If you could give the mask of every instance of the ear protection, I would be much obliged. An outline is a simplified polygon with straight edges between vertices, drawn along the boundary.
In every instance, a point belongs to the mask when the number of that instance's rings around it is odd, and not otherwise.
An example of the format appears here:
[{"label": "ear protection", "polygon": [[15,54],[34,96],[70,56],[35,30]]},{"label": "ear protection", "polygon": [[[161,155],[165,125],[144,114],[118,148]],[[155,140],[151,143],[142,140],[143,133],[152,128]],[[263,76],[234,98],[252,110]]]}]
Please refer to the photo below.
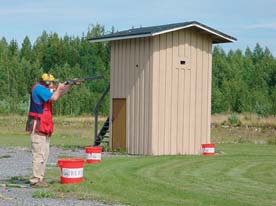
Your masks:
[{"label": "ear protection", "polygon": [[53,75],[48,73],[44,73],[41,78],[43,82],[44,80],[45,84],[49,85],[51,81],[54,81],[55,79]]}]

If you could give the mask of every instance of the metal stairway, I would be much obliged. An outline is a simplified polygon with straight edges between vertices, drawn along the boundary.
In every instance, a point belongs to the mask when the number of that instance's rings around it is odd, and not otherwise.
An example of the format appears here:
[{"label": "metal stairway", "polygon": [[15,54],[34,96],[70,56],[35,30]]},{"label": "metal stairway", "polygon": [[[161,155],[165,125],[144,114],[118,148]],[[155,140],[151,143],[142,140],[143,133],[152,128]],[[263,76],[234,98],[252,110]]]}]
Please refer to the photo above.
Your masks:
[{"label": "metal stairway", "polygon": [[106,88],[104,92],[98,101],[93,111],[94,119],[95,120],[94,125],[94,146],[98,146],[102,143],[106,143],[108,147],[109,145],[109,136],[105,134],[109,133],[109,116],[104,123],[102,128],[101,129],[99,133],[98,132],[98,114],[99,108],[101,105],[105,97],[109,91],[110,89],[110,83],[107,88]]},{"label": "metal stairway", "polygon": [[102,143],[107,143],[105,144],[109,145],[109,136],[105,135],[108,133],[109,133],[109,116],[104,123],[104,124],[99,133],[96,137],[94,142],[94,146],[97,146],[101,144]]}]

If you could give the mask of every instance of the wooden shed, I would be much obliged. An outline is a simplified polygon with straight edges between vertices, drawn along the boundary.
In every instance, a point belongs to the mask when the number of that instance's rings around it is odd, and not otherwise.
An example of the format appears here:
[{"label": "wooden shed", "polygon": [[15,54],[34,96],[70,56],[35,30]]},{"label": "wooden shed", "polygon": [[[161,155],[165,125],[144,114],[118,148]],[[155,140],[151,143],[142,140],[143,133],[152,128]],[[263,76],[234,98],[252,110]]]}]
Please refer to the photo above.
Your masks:
[{"label": "wooden shed", "polygon": [[163,155],[168,154],[201,154],[201,144],[210,142],[211,98],[212,52],[212,44],[234,42],[235,38],[200,23],[194,21],[181,23],[131,29],[90,39],[91,42],[111,41],[111,70],[110,95],[111,143],[113,149],[124,149],[131,154]]}]

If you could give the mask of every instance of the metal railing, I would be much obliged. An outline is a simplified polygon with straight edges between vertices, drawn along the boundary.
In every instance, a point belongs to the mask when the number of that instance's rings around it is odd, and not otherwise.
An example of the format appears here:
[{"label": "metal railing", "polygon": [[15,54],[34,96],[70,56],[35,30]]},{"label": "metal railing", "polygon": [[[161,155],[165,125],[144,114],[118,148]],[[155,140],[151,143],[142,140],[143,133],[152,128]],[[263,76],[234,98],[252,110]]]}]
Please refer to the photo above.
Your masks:
[{"label": "metal railing", "polygon": [[94,141],[96,141],[98,133],[98,115],[99,109],[105,97],[109,91],[110,89],[110,84],[109,84],[100,98],[97,103],[93,111],[94,119],[95,120],[94,123]]}]

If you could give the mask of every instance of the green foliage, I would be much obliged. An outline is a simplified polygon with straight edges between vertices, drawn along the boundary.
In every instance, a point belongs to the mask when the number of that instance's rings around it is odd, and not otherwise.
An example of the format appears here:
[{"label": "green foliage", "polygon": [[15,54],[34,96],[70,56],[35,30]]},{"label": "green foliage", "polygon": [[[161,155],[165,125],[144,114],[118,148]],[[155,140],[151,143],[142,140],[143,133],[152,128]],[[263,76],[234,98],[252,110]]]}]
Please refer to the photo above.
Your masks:
[{"label": "green foliage", "polygon": [[261,103],[257,101],[255,106],[255,110],[257,114],[261,117],[263,117],[268,116],[269,112],[269,108],[268,110],[269,105],[266,104],[266,102]]},{"label": "green foliage", "polygon": [[[87,39],[93,37],[98,37],[106,33],[103,25],[95,24],[97,25],[90,25],[88,32],[80,37],[71,37],[67,35],[61,37],[56,33],[48,33],[45,31],[37,38],[33,45],[27,35],[21,46],[14,40],[8,43],[4,37],[0,41],[0,82],[1,86],[0,95],[0,113],[11,113],[26,114],[26,107],[28,100],[28,95],[32,86],[39,78],[43,72],[50,72],[62,82],[67,79],[101,74],[105,76],[105,80],[98,80],[94,82],[88,82],[71,90],[69,94],[62,97],[59,101],[55,102],[54,113],[60,115],[73,115],[90,114],[97,101],[109,83],[110,75],[110,43],[95,43],[91,44]],[[260,116],[276,115],[276,60],[271,53],[268,48],[263,48],[257,43],[253,51],[247,48],[244,53],[240,50],[225,52],[221,47],[215,47],[213,51],[212,90],[212,113],[230,113],[235,112],[240,113],[245,112],[256,113]],[[109,113],[109,99],[107,96],[103,104],[100,108],[100,113],[106,115]]]},{"label": "green foliage", "polygon": [[[78,37],[70,37],[66,35],[60,38],[57,33],[48,33],[45,31],[40,35],[32,46],[28,37],[26,36],[20,49],[15,39],[8,43],[3,37],[0,41],[0,81],[1,85],[0,96],[0,113],[11,113],[26,114],[28,109],[29,93],[33,84],[38,81],[43,72],[50,72],[62,82],[68,79],[95,75],[100,74],[104,75],[105,80],[99,80],[92,82],[88,82],[72,89],[69,94],[63,97],[55,103],[54,113],[61,115],[70,115],[91,114],[92,109],[98,99],[109,83],[109,75],[110,45],[107,43],[100,43],[92,44],[86,39],[93,36],[100,36],[104,34],[105,30],[100,24],[90,26],[86,36]],[[109,107],[106,100],[105,104],[101,107],[100,113],[106,115],[109,111]]]},{"label": "green foliage", "polygon": [[213,52],[212,95],[212,113],[231,112],[248,112],[257,113],[259,116],[276,115],[276,108],[275,104],[276,100],[276,60],[272,55],[268,48],[263,49],[258,43],[252,52],[248,47],[243,55],[242,50],[230,51],[226,54],[220,47],[215,47]]},{"label": "green foliage", "polygon": [[33,198],[53,198],[54,196],[55,195],[50,192],[46,190],[42,190],[42,192],[40,189],[39,191],[35,191],[32,195]]},{"label": "green foliage", "polygon": [[228,120],[231,125],[240,126],[241,124],[241,122],[239,118],[236,113],[232,113],[230,117],[229,116]]},{"label": "green foliage", "polygon": [[266,142],[270,145],[276,145],[276,137],[272,137]]},{"label": "green foliage", "polygon": [[11,112],[11,110],[9,102],[6,100],[0,100],[0,113],[6,114]]},{"label": "green foliage", "polygon": [[15,184],[28,184],[29,182],[29,178],[28,178],[21,176],[15,176],[11,177],[8,181],[8,183]]},{"label": "green foliage", "polygon": [[28,108],[29,110],[28,105],[29,105],[28,102],[24,102],[23,101],[19,102],[17,106],[17,110],[18,114],[23,115],[27,115],[28,113]]}]

